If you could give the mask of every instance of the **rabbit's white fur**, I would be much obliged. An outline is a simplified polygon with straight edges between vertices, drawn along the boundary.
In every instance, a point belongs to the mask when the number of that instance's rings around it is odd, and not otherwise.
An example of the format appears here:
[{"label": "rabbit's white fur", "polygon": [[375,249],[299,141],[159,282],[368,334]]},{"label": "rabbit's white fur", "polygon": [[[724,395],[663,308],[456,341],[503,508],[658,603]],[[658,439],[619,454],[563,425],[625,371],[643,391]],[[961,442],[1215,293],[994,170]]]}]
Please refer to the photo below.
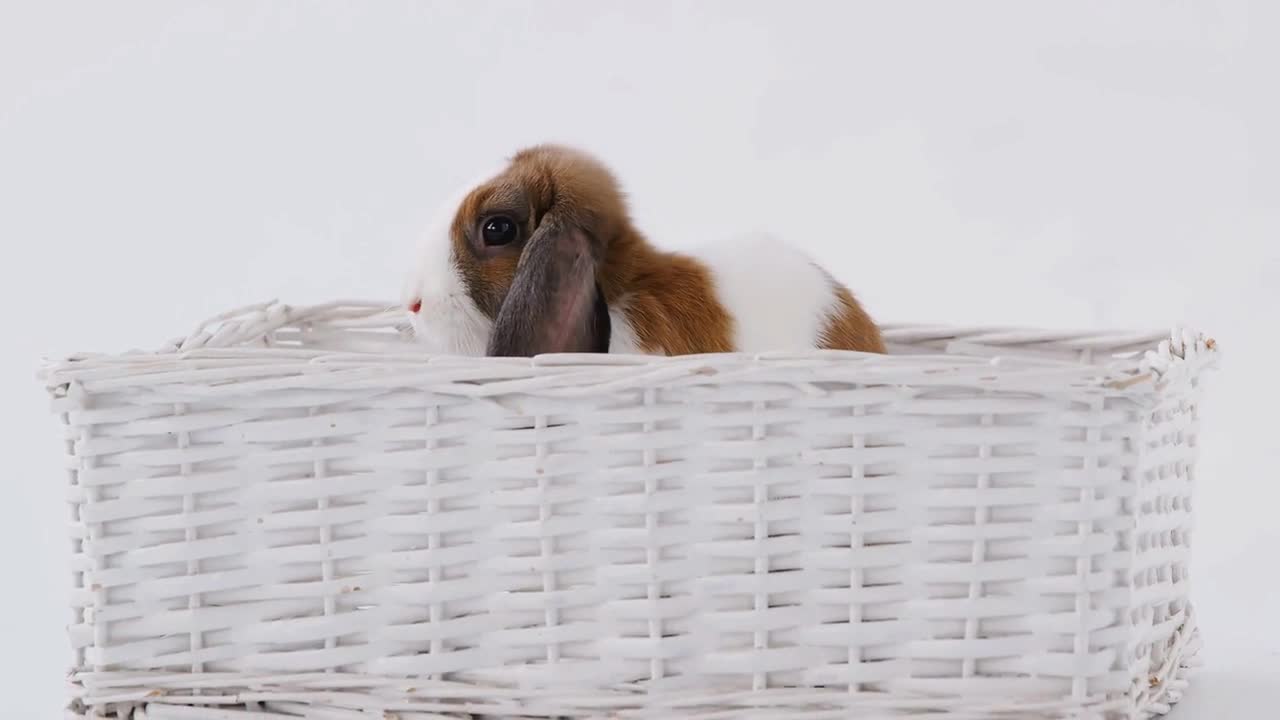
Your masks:
[{"label": "rabbit's white fur", "polygon": [[406,280],[402,293],[402,302],[407,306],[415,301],[421,302],[421,311],[411,314],[411,322],[416,342],[432,353],[471,356],[484,356],[494,324],[480,309],[468,293],[461,274],[452,256],[453,246],[450,236],[450,229],[458,209],[472,188],[501,172],[501,165],[477,176],[477,181],[461,186],[452,197],[438,208],[419,245],[416,261]]},{"label": "rabbit's white fur", "polygon": [[833,279],[800,250],[768,234],[756,233],[710,244],[689,254],[709,269],[715,295],[733,321],[732,345],[736,351],[754,353],[771,351],[807,349],[821,346],[823,332],[840,309]]}]

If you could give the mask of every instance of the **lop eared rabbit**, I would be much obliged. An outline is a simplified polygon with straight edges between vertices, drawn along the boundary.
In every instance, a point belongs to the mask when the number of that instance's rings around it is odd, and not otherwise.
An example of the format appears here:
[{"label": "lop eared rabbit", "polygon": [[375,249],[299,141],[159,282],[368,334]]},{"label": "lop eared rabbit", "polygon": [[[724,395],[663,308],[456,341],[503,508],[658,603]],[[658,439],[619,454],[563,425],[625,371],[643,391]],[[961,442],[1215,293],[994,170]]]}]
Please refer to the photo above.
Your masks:
[{"label": "lop eared rabbit", "polygon": [[434,352],[465,355],[530,356],[545,353],[622,353],[667,355],[821,348],[884,352],[880,331],[849,290],[797,249],[764,235],[741,237],[716,243],[688,255],[656,249],[633,224],[617,180],[601,162],[580,150],[556,145],[541,145],[519,151],[500,172],[468,190],[427,238],[404,294],[417,340]]}]

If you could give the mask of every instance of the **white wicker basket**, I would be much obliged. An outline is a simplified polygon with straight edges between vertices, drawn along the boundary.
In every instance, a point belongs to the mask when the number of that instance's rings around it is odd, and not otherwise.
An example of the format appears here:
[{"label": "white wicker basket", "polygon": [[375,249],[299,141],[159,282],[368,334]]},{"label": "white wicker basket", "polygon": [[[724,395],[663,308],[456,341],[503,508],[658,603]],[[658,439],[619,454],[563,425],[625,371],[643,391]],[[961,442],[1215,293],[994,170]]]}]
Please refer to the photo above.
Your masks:
[{"label": "white wicker basket", "polygon": [[478,715],[546,717],[705,718],[1139,718],[1165,711],[1186,683],[1180,676],[1196,642],[1187,581],[1199,371],[1213,360],[1213,342],[1185,333],[1080,333],[914,327],[888,328],[891,357],[832,352],[679,357],[547,356],[536,360],[429,358],[416,351],[385,306],[350,303],[304,308],[269,303],[224,316],[159,352],[73,358],[46,371],[68,441],[75,579],[70,718],[411,720]]}]

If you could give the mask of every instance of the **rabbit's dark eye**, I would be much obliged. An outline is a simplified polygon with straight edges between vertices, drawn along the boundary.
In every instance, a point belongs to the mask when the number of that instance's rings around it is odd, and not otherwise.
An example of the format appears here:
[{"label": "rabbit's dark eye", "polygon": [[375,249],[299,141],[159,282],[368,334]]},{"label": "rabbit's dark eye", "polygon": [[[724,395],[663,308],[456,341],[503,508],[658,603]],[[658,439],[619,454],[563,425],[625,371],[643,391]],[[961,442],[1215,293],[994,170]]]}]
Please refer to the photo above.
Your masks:
[{"label": "rabbit's dark eye", "polygon": [[519,232],[519,227],[511,218],[504,216],[493,216],[484,220],[481,224],[481,235],[486,246],[500,246],[510,244],[517,239]]}]

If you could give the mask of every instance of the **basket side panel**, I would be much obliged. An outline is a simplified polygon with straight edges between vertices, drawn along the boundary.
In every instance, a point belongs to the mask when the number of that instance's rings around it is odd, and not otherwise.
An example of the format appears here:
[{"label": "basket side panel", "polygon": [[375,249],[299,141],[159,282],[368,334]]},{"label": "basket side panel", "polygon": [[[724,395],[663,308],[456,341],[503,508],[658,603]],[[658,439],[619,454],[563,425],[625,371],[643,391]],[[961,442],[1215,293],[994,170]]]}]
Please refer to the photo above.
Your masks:
[{"label": "basket side panel", "polygon": [[1190,598],[1189,567],[1193,526],[1192,500],[1198,456],[1199,404],[1199,378],[1192,375],[1177,385],[1166,388],[1146,419],[1141,440],[1141,462],[1137,470],[1137,493],[1130,511],[1136,519],[1134,559],[1129,580],[1133,592],[1131,669],[1134,687],[1132,694],[1139,713],[1160,712],[1179,692],[1179,687],[1168,687],[1197,648],[1198,640]]},{"label": "basket side panel", "polygon": [[[378,678],[413,678],[524,688],[532,715],[589,715],[574,699],[615,691],[827,689],[864,708],[953,707],[1058,710],[1113,708],[1132,688],[1129,664],[1133,518],[1124,511],[1136,491],[1125,472],[1136,466],[1141,420],[1130,400],[1099,395],[1047,395],[958,387],[916,391],[846,382],[784,382],[775,374],[767,381],[699,375],[673,382],[593,393],[519,391],[486,397],[364,380],[356,387],[280,387],[245,393],[184,388],[181,402],[144,387],[94,394],[67,418],[73,434],[84,575],[81,678],[88,698],[145,697],[153,686],[194,692],[198,675],[223,678],[202,690],[211,693],[269,685],[271,693],[322,692],[335,672],[378,688],[389,709],[414,692],[425,708],[421,683],[379,684]],[[466,692],[427,683],[456,699]]]},{"label": "basket side panel", "polygon": [[[78,431],[70,419],[85,408],[85,398],[68,386],[53,388],[52,410],[57,416],[64,442],[68,505],[70,550],[68,566],[71,570],[71,588],[69,597],[70,621],[66,628],[72,654],[72,669],[79,670],[86,668],[84,648],[91,642],[93,630],[91,609],[95,592],[91,590],[90,557],[85,551],[86,529],[82,521],[82,510],[87,493],[83,484],[76,450]],[[90,710],[81,705],[73,690],[71,701],[78,709],[86,712]]]},{"label": "basket side panel", "polygon": [[857,430],[845,438],[813,433],[827,476],[806,485],[803,570],[811,579],[799,639],[809,656],[803,672],[776,677],[783,684],[848,686],[851,690],[924,693],[998,702],[1043,702],[1048,707],[1114,706],[1129,691],[1129,676],[1122,660],[1127,639],[1125,573],[1129,557],[1124,545],[1133,528],[1121,509],[1133,492],[1124,472],[1137,462],[1133,443],[1142,426],[1134,403],[1101,395],[1080,397],[944,387],[876,407],[851,407],[846,426]]}]

